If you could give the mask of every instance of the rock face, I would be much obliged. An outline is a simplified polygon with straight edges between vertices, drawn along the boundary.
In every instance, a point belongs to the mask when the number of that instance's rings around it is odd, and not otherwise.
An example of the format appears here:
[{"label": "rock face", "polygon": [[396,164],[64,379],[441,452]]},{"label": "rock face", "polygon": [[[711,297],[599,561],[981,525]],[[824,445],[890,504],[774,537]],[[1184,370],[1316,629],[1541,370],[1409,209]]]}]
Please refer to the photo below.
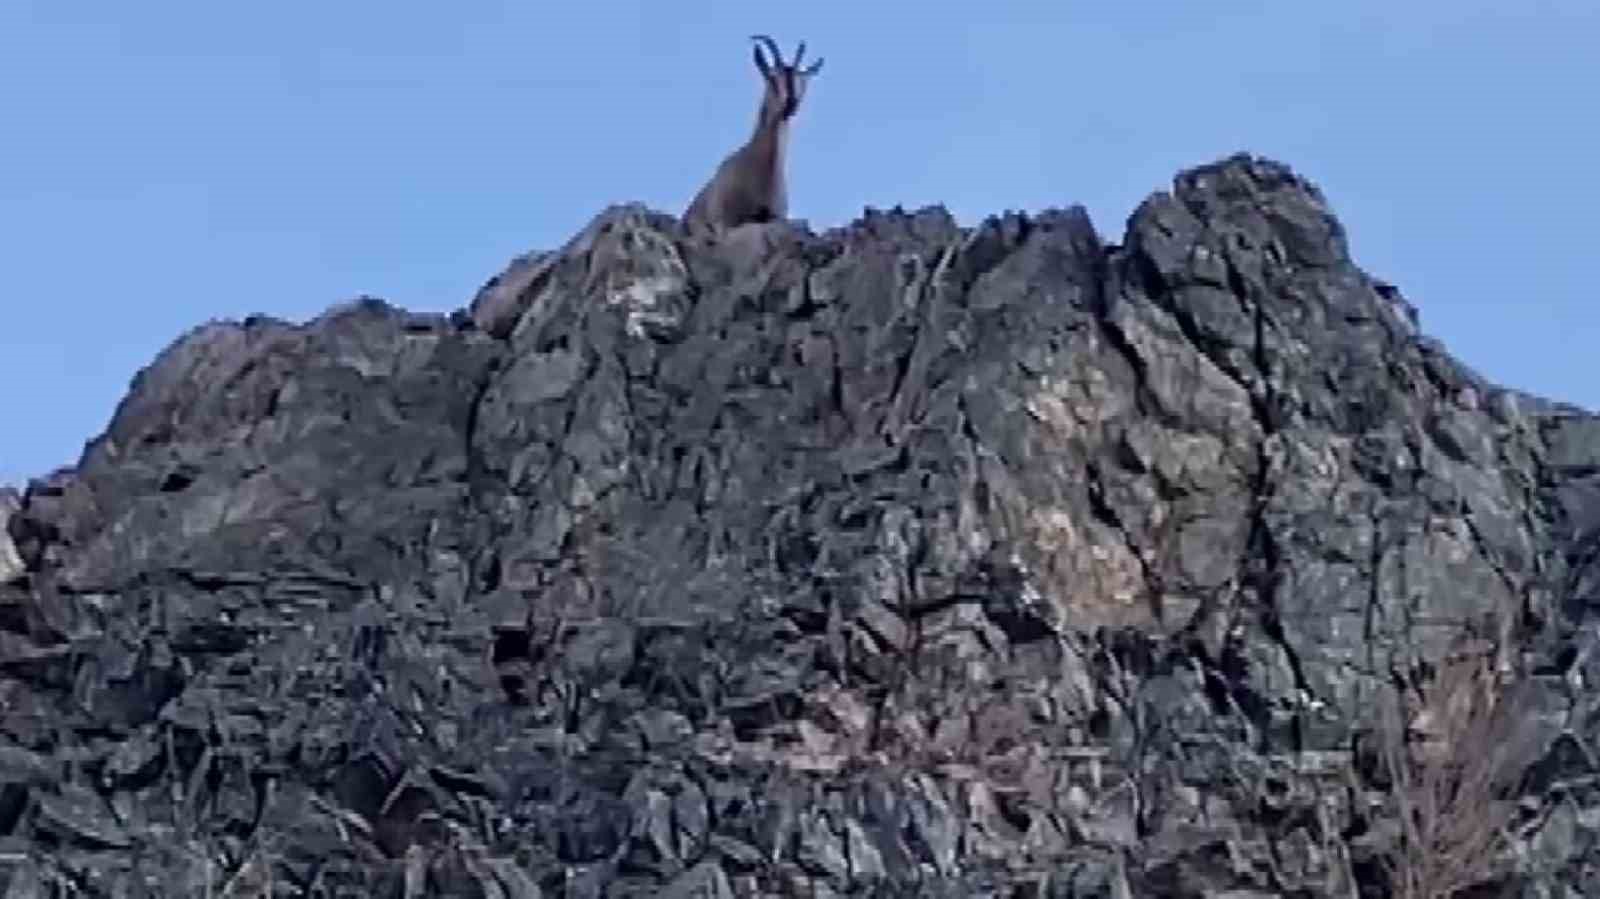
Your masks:
[{"label": "rock face", "polygon": [[1361,272],[1321,194],[1281,165],[1242,155],[1185,172],[1133,213],[1122,246],[1104,244],[1080,209],[998,218],[962,230],[941,210],[877,212],[820,237],[784,225],[746,226],[716,243],[684,241],[673,219],[634,206],[609,209],[562,251],[524,256],[455,317],[416,315],[365,299],[298,326],[264,318],[198,327],[155,359],[77,466],[28,485],[0,545],[0,896],[654,896],[1383,896],[1382,793],[1359,764],[1375,698],[1398,672],[1478,636],[1534,686],[1526,713],[1539,729],[1515,840],[1490,884],[1525,896],[1596,895],[1600,802],[1593,756],[1600,703],[1582,684],[1600,674],[1592,612],[1600,591],[1600,418],[1490,385],[1425,337],[1397,291]]}]

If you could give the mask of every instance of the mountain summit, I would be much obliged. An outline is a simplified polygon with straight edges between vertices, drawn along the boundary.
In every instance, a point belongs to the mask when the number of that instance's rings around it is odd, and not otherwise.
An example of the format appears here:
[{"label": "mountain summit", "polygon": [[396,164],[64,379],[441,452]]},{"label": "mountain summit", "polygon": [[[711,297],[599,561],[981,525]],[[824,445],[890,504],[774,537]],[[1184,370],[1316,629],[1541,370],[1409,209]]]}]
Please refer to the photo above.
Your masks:
[{"label": "mountain summit", "polygon": [[[822,235],[782,221],[687,238],[674,218],[632,205],[607,209],[565,247],[518,258],[455,315],[421,315],[363,298],[301,325],[263,317],[198,326],[155,358],[79,461],[0,501],[0,896],[938,897],[1395,896],[1428,846],[1475,884],[1545,896],[1599,893],[1594,608],[1600,592],[1600,419],[1488,383],[1423,335],[1404,297],[1354,264],[1341,226],[1316,188],[1281,164],[1242,154],[1183,172],[1134,211],[1120,245],[1106,243],[1080,208],[1000,216],[962,229],[941,209],[877,211]],[[1510,780],[1448,781],[1492,825],[1458,841],[1407,791],[1462,768],[1407,749],[1404,734],[1465,719],[1434,687],[1454,661],[1482,658],[1462,702],[1515,689],[1516,727],[1469,750],[1516,747]],[[1384,752],[1386,708],[1404,712],[1399,754]]]}]

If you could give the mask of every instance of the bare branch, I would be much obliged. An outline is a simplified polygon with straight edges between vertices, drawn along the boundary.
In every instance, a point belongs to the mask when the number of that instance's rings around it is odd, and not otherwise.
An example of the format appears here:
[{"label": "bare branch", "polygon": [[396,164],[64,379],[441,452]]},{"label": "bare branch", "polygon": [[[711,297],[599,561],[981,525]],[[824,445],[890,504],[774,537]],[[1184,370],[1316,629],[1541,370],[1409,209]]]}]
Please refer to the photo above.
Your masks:
[{"label": "bare branch", "polygon": [[1399,841],[1390,854],[1389,865],[1393,892],[1402,899],[1442,899],[1490,878],[1515,811],[1514,792],[1525,769],[1522,719],[1513,695],[1518,691],[1508,684],[1488,654],[1445,661],[1427,684],[1415,690],[1396,687],[1382,705],[1378,729],[1381,758],[1389,777],[1399,825]]}]

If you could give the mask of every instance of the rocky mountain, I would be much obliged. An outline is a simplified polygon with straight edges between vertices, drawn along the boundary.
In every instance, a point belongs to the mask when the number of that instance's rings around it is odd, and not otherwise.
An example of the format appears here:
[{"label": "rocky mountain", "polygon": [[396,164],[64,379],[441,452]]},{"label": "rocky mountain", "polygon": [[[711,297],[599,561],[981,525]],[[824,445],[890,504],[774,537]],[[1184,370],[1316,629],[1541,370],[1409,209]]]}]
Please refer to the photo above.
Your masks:
[{"label": "rocky mountain", "polygon": [[877,211],[821,236],[790,224],[745,226],[716,241],[680,237],[675,219],[635,206],[611,207],[561,250],[520,257],[455,315],[421,315],[365,298],[300,325],[263,317],[198,326],[154,359],[80,461],[0,501],[0,896],[935,897],[1384,896],[1420,841],[1398,768],[1384,765],[1382,709],[1414,709],[1448,659],[1483,654],[1493,690],[1515,688],[1515,735],[1470,742],[1469,756],[1515,744],[1516,779],[1493,786],[1501,836],[1468,853],[1479,895],[1600,895],[1595,608],[1600,596],[1600,417],[1489,384],[1424,335],[1399,290],[1361,271],[1324,196],[1282,164],[1241,155],[1185,171],[1132,214],[1121,244],[1105,243],[1081,208],[999,216],[962,229],[941,209]]}]

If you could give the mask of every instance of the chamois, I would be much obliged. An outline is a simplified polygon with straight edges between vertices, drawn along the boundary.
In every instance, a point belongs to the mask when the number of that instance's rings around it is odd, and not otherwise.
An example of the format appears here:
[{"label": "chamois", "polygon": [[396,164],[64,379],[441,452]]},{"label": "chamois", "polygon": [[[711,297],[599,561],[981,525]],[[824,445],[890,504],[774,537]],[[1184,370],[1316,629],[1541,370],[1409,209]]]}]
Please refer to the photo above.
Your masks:
[{"label": "chamois", "polygon": [[[798,68],[806,48],[802,40],[792,61],[786,64],[776,43],[767,35],[753,35],[755,65],[764,79],[765,88],[754,133],[744,145],[727,156],[687,209],[682,220],[687,228],[727,229],[744,223],[783,220],[787,213],[787,195],[784,169],[789,122],[798,109],[810,78],[822,69],[822,58],[803,70]],[[763,43],[773,58],[769,63],[762,51]]]}]

